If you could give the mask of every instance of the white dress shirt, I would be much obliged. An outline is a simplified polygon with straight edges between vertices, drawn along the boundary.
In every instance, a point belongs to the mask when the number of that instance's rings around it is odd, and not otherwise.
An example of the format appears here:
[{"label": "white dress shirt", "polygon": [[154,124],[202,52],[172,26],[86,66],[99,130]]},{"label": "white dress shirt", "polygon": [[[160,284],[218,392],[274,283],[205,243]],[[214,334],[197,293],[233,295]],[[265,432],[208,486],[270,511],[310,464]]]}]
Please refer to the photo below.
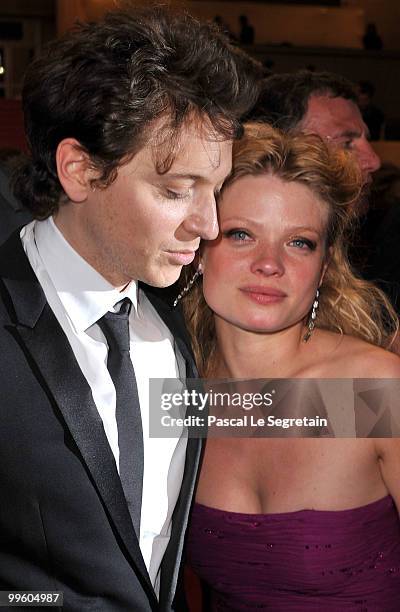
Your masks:
[{"label": "white dress shirt", "polygon": [[175,346],[173,337],[144,293],[138,289],[137,283],[131,282],[125,290],[120,292],[107,281],[76,252],[66,240],[51,219],[43,221],[34,221],[21,230],[22,243],[30,263],[41,285],[50,306],[67,337],[80,368],[90,387],[96,407],[103,422],[106,435],[118,468],[119,462],[118,436],[116,418],[116,391],[107,368],[107,345],[104,336],[96,322],[108,311],[114,310],[114,305],[125,297],[129,297],[133,305],[130,316],[130,333],[131,355],[136,377],[141,411],[144,443],[144,470],[140,538],[140,548],[153,585],[158,594],[160,564],[170,537],[171,519],[182,481],[187,438],[149,438],[149,378],[179,378],[185,376],[185,366],[183,358]]}]

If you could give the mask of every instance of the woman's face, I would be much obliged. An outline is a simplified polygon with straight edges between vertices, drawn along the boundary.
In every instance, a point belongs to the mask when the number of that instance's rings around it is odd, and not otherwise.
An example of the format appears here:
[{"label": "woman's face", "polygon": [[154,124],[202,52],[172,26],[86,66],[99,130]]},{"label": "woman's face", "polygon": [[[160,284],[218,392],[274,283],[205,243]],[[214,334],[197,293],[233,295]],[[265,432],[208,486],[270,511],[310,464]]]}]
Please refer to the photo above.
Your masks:
[{"label": "woman's face", "polygon": [[285,182],[273,175],[258,175],[239,178],[225,190],[219,204],[219,216],[220,234],[216,240],[204,243],[202,254],[204,297],[217,318],[242,329],[264,332],[274,332],[288,328],[303,320],[308,314],[325,270],[325,233],[328,216],[328,207],[304,184],[293,182]]}]

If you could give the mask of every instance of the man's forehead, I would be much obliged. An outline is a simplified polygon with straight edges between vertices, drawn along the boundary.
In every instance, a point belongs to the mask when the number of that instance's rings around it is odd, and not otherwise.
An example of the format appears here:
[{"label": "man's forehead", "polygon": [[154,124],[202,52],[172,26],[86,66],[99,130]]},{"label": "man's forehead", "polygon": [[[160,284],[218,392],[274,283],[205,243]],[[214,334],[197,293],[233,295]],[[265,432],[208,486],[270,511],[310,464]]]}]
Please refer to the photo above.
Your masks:
[{"label": "man's forehead", "polygon": [[366,127],[362,119],[361,114],[356,104],[351,100],[339,97],[331,97],[327,95],[316,95],[310,97],[306,114],[302,122],[302,128],[324,136],[335,137],[342,135],[346,135],[354,137],[360,136],[366,132]]},{"label": "man's forehead", "polygon": [[225,138],[214,129],[208,118],[185,121],[180,127],[173,131],[161,127],[158,135],[149,144],[152,154],[153,160],[157,163],[166,153],[171,155],[172,162],[168,173],[185,174],[196,174],[196,169],[204,165],[205,172],[211,167],[216,169],[231,162],[233,141]]},{"label": "man's forehead", "polygon": [[133,171],[146,174],[155,173],[178,179],[183,178],[194,180],[206,176],[211,172],[220,171],[225,175],[230,172],[232,161],[232,140],[226,140],[205,124],[201,126],[194,122],[184,124],[175,130],[168,129],[166,125],[155,126],[155,130],[159,127],[133,157],[131,166]]}]

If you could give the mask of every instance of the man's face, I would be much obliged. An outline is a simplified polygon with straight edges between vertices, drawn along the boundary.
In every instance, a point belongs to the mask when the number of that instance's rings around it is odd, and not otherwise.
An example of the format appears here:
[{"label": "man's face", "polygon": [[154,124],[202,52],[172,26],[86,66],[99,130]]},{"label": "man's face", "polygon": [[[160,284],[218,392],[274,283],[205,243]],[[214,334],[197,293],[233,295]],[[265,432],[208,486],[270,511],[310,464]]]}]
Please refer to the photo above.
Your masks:
[{"label": "man's face", "polygon": [[105,189],[97,188],[89,192],[85,201],[80,204],[70,203],[59,210],[55,221],[63,231],[63,214],[74,215],[73,223],[69,222],[69,227],[73,227],[73,232],[64,233],[71,244],[100,274],[116,287],[121,287],[133,280],[140,280],[154,286],[163,287],[173,284],[178,278],[182,267],[192,261],[201,239],[214,239],[218,233],[215,196],[231,169],[232,141],[216,141],[204,125],[191,123],[181,129],[179,145],[175,159],[169,171],[160,175],[156,168],[158,150],[151,143],[143,147],[130,162],[120,167],[115,181]]},{"label": "man's face", "polygon": [[302,131],[317,134],[338,146],[352,152],[361,170],[365,186],[371,182],[371,174],[380,168],[380,160],[368,141],[369,134],[358,107],[353,101],[338,97],[331,97],[324,95],[312,95],[309,100],[307,111],[299,126]]}]

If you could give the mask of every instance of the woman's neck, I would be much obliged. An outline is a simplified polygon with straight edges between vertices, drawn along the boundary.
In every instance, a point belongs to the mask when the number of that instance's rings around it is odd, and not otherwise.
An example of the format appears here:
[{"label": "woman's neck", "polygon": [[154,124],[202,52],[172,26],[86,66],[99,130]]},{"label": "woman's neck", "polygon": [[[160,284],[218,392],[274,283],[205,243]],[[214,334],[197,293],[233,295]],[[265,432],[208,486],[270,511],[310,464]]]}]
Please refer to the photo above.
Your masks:
[{"label": "woman's neck", "polygon": [[219,378],[254,378],[291,377],[303,369],[304,361],[304,351],[309,348],[303,341],[305,330],[303,323],[299,322],[294,326],[274,333],[262,333],[252,332],[235,327],[223,320],[216,317],[215,324],[218,343],[218,358],[215,376]]}]

